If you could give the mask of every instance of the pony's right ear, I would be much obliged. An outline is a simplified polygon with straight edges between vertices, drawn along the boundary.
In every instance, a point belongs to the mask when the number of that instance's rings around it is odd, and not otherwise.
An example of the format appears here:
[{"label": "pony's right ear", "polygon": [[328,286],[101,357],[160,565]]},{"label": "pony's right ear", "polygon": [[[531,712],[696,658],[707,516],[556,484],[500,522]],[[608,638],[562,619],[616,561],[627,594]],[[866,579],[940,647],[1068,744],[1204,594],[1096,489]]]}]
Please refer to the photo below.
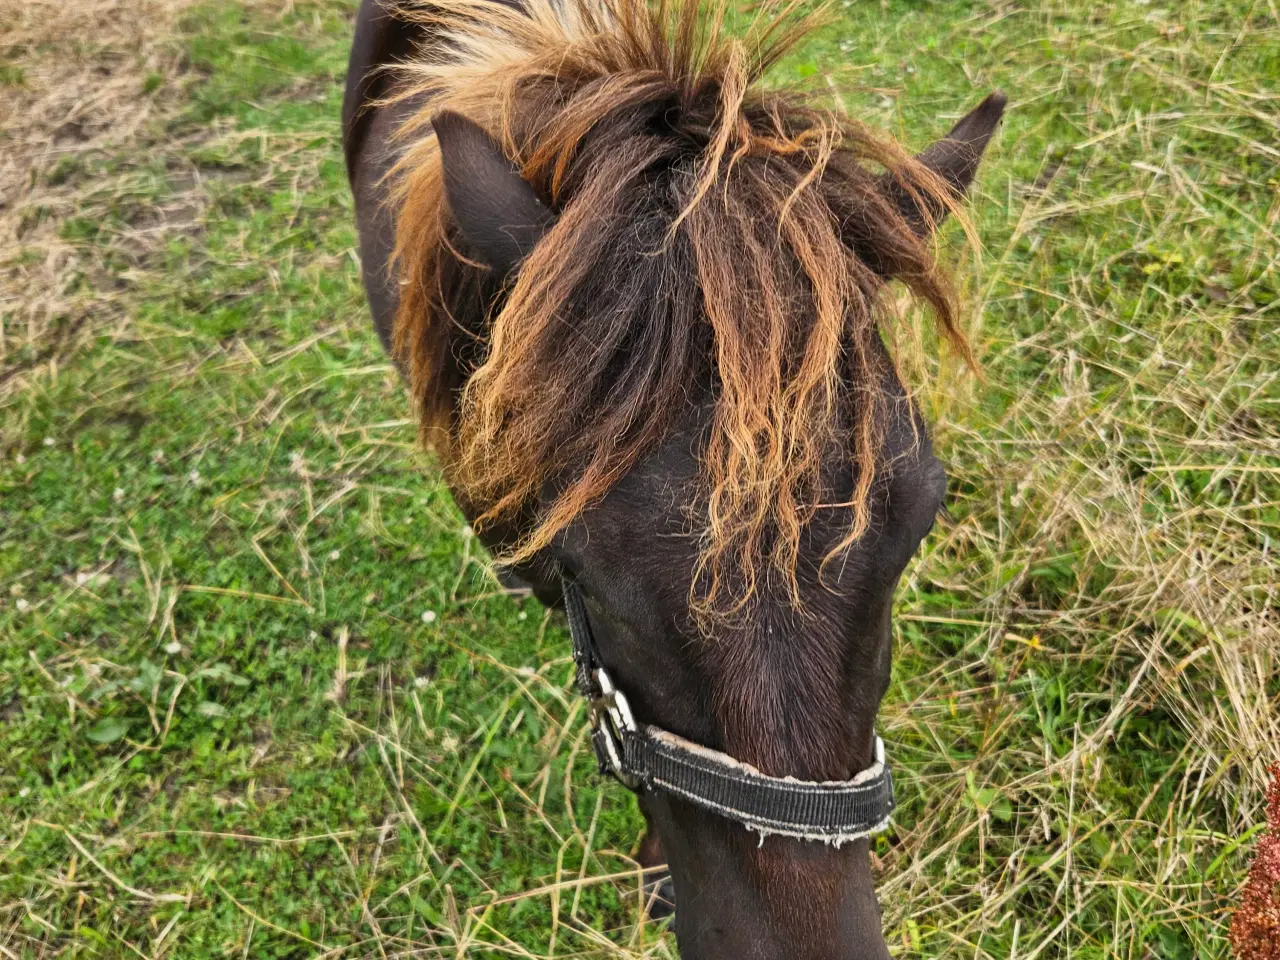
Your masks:
[{"label": "pony's right ear", "polygon": [[444,190],[451,213],[474,255],[504,278],[517,267],[555,220],[554,214],[542,203],[498,144],[484,129],[459,113],[446,110],[437,115],[432,122],[442,156]]},{"label": "pony's right ear", "polygon": [[[917,155],[916,160],[941,178],[956,199],[962,197],[973,180],[984,152],[1002,117],[1007,99],[1003,92],[997,91],[989,95],[973,110],[961,119],[947,135]],[[893,177],[885,175],[885,191],[896,203],[904,217],[917,235],[923,236],[940,223],[947,213],[944,205],[920,192],[908,190]]]}]

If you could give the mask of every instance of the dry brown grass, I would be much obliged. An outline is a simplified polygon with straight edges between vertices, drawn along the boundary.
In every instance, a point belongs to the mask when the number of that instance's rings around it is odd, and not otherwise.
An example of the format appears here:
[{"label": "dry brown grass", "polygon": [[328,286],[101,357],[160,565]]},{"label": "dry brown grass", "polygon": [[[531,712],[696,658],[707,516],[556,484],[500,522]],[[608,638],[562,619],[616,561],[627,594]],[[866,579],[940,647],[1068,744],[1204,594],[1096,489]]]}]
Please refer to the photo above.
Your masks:
[{"label": "dry brown grass", "polygon": [[106,263],[115,253],[135,262],[157,247],[170,230],[190,225],[193,215],[190,198],[173,197],[165,208],[137,209],[132,223],[120,229],[107,250],[84,242],[67,231],[68,219],[106,222],[112,210],[132,196],[145,198],[146,176],[134,165],[108,166],[100,162],[125,147],[135,152],[153,138],[156,120],[180,107],[184,47],[175,41],[177,17],[191,0],[0,0],[0,47],[10,71],[0,102],[0,274],[4,281],[0,301],[0,391],[20,391],[28,373],[40,366],[52,377],[62,357],[124,320],[120,294],[124,285]]},{"label": "dry brown grass", "polygon": [[[6,150],[2,166],[6,191],[29,185],[30,174],[62,155],[122,143],[141,135],[157,108],[174,97],[146,97],[147,76],[171,79],[180,71],[183,49],[174,40],[177,14],[190,4],[181,0],[4,0],[0,5],[0,37],[10,62],[21,68],[20,82],[10,85],[0,106],[0,130],[13,148]],[[21,197],[5,192],[6,206]]]}]

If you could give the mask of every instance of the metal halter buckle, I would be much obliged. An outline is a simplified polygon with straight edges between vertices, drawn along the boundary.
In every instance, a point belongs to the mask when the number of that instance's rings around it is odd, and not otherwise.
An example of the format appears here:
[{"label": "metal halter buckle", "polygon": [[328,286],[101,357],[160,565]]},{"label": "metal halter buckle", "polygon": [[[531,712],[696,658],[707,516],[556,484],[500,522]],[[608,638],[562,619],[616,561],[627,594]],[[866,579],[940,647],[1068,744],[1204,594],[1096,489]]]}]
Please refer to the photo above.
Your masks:
[{"label": "metal halter buckle", "polygon": [[594,669],[594,678],[601,694],[590,701],[590,723],[592,731],[592,739],[600,772],[612,775],[630,789],[636,789],[640,784],[640,778],[626,773],[623,761],[624,748],[623,733],[636,733],[638,728],[625,695],[616,687],[607,671],[603,667]]}]

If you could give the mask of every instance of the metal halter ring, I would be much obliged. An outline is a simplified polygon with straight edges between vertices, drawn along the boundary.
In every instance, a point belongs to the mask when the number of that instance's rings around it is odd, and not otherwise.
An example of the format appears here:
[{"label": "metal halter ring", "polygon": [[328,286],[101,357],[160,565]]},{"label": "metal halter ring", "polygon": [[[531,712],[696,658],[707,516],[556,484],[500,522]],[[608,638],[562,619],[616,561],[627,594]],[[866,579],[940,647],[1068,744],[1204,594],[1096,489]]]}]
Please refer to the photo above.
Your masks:
[{"label": "metal halter ring", "polygon": [[625,747],[623,739],[626,733],[635,733],[639,730],[625,695],[616,687],[605,668],[596,668],[593,675],[601,694],[590,701],[590,723],[592,731],[592,739],[601,773],[611,774],[627,787],[635,790],[640,784],[640,778],[627,773],[623,760]]}]

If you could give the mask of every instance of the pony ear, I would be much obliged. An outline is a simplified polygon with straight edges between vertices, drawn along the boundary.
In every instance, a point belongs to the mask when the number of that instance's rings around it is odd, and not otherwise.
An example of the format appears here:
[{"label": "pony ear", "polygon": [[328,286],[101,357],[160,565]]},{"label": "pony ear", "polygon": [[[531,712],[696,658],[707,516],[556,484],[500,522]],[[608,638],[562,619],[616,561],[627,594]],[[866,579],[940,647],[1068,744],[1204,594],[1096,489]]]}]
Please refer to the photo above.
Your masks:
[{"label": "pony ear", "polygon": [[432,122],[442,156],[444,190],[450,210],[461,232],[478,258],[501,276],[506,276],[524,259],[555,220],[554,214],[540,202],[532,188],[485,130],[461,114],[446,110],[437,115]]},{"label": "pony ear", "polygon": [[[958,122],[948,135],[917,155],[916,160],[939,176],[951,189],[956,198],[962,197],[973,180],[984,151],[1001,119],[1007,100],[1003,92],[995,91]],[[918,235],[923,236],[942,222],[947,212],[943,204],[930,200],[918,191],[914,194],[895,178],[885,175],[886,192],[895,202],[904,217]]]}]

